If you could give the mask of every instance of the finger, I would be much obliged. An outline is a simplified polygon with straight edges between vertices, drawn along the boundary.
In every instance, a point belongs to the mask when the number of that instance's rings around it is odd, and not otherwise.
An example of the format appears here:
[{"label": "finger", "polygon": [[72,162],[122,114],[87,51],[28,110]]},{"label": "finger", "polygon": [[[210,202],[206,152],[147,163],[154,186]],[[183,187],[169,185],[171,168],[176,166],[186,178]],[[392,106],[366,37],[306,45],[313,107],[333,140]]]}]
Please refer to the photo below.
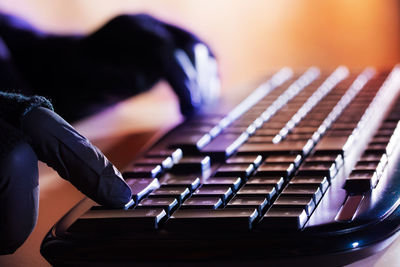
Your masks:
[{"label": "finger", "polygon": [[213,101],[218,98],[220,90],[220,86],[218,72],[217,63],[215,59],[209,54],[207,46],[201,43],[194,46],[195,64],[194,66],[184,51],[178,48],[175,53],[178,62],[182,67],[183,70],[188,77],[188,78],[194,85],[189,88],[191,93],[192,101],[195,106],[200,106],[200,105],[209,103]]},{"label": "finger", "polygon": [[194,49],[195,57],[195,66],[197,73],[196,79],[203,103],[209,103],[213,101],[218,98],[220,89],[218,73],[217,63],[214,57],[211,56],[207,47],[207,46],[201,43],[195,45]]},{"label": "finger", "polygon": [[183,50],[176,50],[169,55],[167,60],[168,64],[166,68],[166,79],[169,83],[175,92],[179,100],[182,115],[188,116],[192,115],[195,111],[201,104],[201,97],[197,89],[197,85],[195,79],[197,75],[195,70],[193,66],[187,56]]},{"label": "finger", "polygon": [[209,83],[210,97],[211,101],[215,101],[214,100],[219,98],[221,91],[221,84],[218,69],[218,64],[215,58],[211,56],[209,58]]},{"label": "finger", "polygon": [[192,104],[195,107],[200,106],[202,102],[202,97],[201,90],[199,90],[198,76],[198,72],[194,66],[193,65],[186,53],[182,50],[181,49],[177,49],[176,51],[175,49],[175,57],[183,71],[186,74],[188,81],[189,86],[188,89],[189,90]]},{"label": "finger", "polygon": [[29,140],[39,159],[54,169],[65,179],[69,181],[82,192],[95,201],[102,205],[120,208],[124,207],[131,199],[131,192],[129,187],[124,181],[120,173],[107,159],[100,151],[63,119],[55,113],[45,108],[35,108],[23,117],[22,124],[23,131],[28,135]]}]

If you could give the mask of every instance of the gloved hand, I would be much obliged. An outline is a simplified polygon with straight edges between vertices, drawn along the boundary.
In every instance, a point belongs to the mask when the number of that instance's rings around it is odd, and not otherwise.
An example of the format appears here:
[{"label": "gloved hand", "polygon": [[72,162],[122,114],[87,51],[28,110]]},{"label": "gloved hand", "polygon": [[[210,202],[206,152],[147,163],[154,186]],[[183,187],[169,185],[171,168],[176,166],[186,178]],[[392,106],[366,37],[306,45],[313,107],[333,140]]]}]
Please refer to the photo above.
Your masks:
[{"label": "gloved hand", "polygon": [[[112,207],[121,208],[130,201],[131,193],[129,186],[124,182],[120,173],[106,158],[103,154],[84,137],[75,131],[73,127],[52,111],[52,105],[46,98],[38,96],[29,97],[14,93],[8,93],[0,91],[0,137],[1,141],[0,148],[0,198],[6,196],[1,201],[0,212],[6,205],[18,205],[7,199],[7,195],[15,194],[19,196],[22,189],[17,186],[12,186],[17,179],[24,180],[37,176],[37,171],[27,166],[37,166],[37,157],[54,169],[65,179],[69,181],[82,192],[100,204]],[[0,86],[17,86],[19,81],[19,75],[14,68],[8,49],[0,37],[0,72],[0,78]],[[30,148],[27,155],[19,153],[13,156],[12,150],[16,145],[21,143]],[[14,159],[22,161],[16,164],[6,163],[8,157],[12,163]],[[15,178],[13,173],[22,173],[22,177]],[[22,184],[32,185],[36,182],[26,181]],[[0,219],[0,236],[2,231],[2,219]],[[31,158],[28,163],[23,161]],[[30,154],[36,154],[33,158]],[[0,213],[0,218],[4,216]],[[9,76],[1,76],[7,74]]]},{"label": "gloved hand", "polygon": [[87,139],[81,135],[69,124],[54,112],[46,108],[41,107],[37,107],[27,113],[22,119],[22,130],[37,156],[42,161],[57,171],[61,177],[71,182],[76,188],[99,204],[115,208],[122,208],[131,200],[131,191],[129,187],[123,179],[121,174],[93,144]]},{"label": "gloved hand", "polygon": [[14,252],[25,240],[31,232],[37,221],[39,198],[38,175],[37,160],[41,160],[54,169],[64,178],[69,181],[82,192],[98,203],[113,208],[127,208],[131,203],[131,191],[119,172],[106,158],[103,154],[84,137],[78,133],[65,121],[51,110],[51,105],[45,98],[36,96],[32,97],[26,97],[16,94],[0,92],[0,135],[2,142],[0,146],[0,255]]},{"label": "gloved hand", "polygon": [[219,94],[219,81],[216,60],[208,47],[194,35],[180,28],[162,22],[148,15],[121,15],[111,20],[97,31],[82,39],[78,49],[81,60],[85,62],[87,71],[97,73],[96,77],[91,80],[94,84],[93,88],[101,88],[109,94],[114,95],[130,93],[130,95],[149,88],[160,79],[166,79],[170,84],[179,98],[181,110],[184,115],[189,115],[203,104],[216,98]]},{"label": "gloved hand", "polygon": [[52,100],[58,114],[69,120],[75,120],[98,111],[106,106],[117,102],[149,89],[162,78],[168,81],[178,96],[182,113],[188,116],[203,104],[216,98],[219,94],[219,82],[216,60],[208,47],[194,35],[175,26],[167,24],[147,15],[124,15],[114,18],[92,34],[86,35],[60,35],[44,32],[35,28],[27,22],[12,16],[0,14],[0,35],[8,48],[15,67],[26,86],[25,88],[18,87],[26,95],[36,94],[45,96]]}]

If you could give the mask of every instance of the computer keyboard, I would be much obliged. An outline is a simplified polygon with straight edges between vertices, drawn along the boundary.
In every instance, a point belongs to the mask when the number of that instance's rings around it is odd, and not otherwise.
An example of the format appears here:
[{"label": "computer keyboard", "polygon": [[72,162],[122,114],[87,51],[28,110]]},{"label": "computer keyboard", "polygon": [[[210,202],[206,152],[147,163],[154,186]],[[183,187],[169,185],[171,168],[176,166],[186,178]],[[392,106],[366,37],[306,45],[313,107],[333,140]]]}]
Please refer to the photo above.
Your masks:
[{"label": "computer keyboard", "polygon": [[283,264],[307,264],[323,260],[325,266],[335,266],[349,263],[383,249],[397,236],[400,224],[400,66],[395,66],[391,71],[379,72],[371,68],[352,73],[343,65],[326,74],[314,66],[301,73],[294,73],[290,68],[284,68],[269,77],[241,102],[227,111],[232,103],[218,104],[187,120],[170,131],[142,153],[124,170],[123,175],[132,191],[133,197],[124,210],[109,209],[98,205],[89,199],[84,199],[53,227],[42,243],[41,253],[51,264],[58,265],[157,264],[161,265],[212,264],[248,265]]}]

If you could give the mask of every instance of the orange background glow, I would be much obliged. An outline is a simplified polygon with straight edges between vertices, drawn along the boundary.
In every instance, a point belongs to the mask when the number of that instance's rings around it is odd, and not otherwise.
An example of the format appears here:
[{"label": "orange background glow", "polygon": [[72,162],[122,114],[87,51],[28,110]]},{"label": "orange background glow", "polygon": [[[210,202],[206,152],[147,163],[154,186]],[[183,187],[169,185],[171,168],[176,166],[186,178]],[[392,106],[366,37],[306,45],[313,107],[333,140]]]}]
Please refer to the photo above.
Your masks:
[{"label": "orange background glow", "polygon": [[[400,59],[400,1],[385,0],[226,0],[1,0],[0,11],[21,16],[43,30],[61,33],[88,33],[99,27],[113,16],[123,13],[148,13],[161,19],[181,26],[195,33],[211,46],[217,57],[219,62],[223,93],[235,94],[234,88],[258,79],[266,74],[283,66],[290,66],[298,70],[314,65],[328,70],[342,64],[354,69],[371,65],[380,68],[392,68]],[[180,119],[175,97],[164,82],[152,91],[126,101],[109,110],[75,124],[78,130],[93,142],[120,168],[126,165],[146,140],[153,135],[155,130],[172,124]],[[76,203],[84,196],[42,163],[40,166],[40,210],[38,223],[34,231],[23,246],[14,255],[0,256],[0,266],[50,266],[39,254],[40,243],[51,226]],[[355,266],[388,265],[399,266],[398,250],[392,249],[387,252],[378,254]],[[396,240],[395,246],[400,248],[400,240]]]},{"label": "orange background glow", "polygon": [[356,67],[371,65],[378,67],[389,67],[399,61],[400,55],[400,22],[399,13],[400,9],[398,1],[362,0],[284,0],[276,1],[254,0],[249,1],[237,0],[131,0],[57,0],[3,0],[0,6],[1,10],[21,15],[39,27],[47,30],[61,32],[89,32],[97,27],[116,14],[145,12],[189,29],[199,35],[212,47],[219,59],[224,87],[230,87],[259,77],[267,71],[286,65],[294,67],[307,67],[314,64],[323,67],[332,68],[340,64]]}]

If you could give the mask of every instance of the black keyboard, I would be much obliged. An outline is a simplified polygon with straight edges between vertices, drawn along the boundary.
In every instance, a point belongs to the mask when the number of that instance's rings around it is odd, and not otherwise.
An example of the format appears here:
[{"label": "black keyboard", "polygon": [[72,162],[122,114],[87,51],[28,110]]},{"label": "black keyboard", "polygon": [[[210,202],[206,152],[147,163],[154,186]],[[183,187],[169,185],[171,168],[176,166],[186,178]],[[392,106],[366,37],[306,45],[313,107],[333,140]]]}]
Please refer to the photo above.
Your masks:
[{"label": "black keyboard", "polygon": [[298,74],[286,67],[272,75],[236,106],[232,107],[232,102],[222,102],[187,120],[170,131],[136,158],[122,173],[133,192],[133,198],[124,210],[107,209],[86,198],[79,203],[52,228],[42,243],[41,253],[51,264],[58,265],[157,264],[161,265],[226,264],[232,265],[301,264],[322,263],[326,266],[347,264],[385,248],[397,237],[400,224],[400,86],[400,66],[386,72],[378,72],[371,68],[352,73],[343,65],[332,72],[323,74],[316,66]]}]

